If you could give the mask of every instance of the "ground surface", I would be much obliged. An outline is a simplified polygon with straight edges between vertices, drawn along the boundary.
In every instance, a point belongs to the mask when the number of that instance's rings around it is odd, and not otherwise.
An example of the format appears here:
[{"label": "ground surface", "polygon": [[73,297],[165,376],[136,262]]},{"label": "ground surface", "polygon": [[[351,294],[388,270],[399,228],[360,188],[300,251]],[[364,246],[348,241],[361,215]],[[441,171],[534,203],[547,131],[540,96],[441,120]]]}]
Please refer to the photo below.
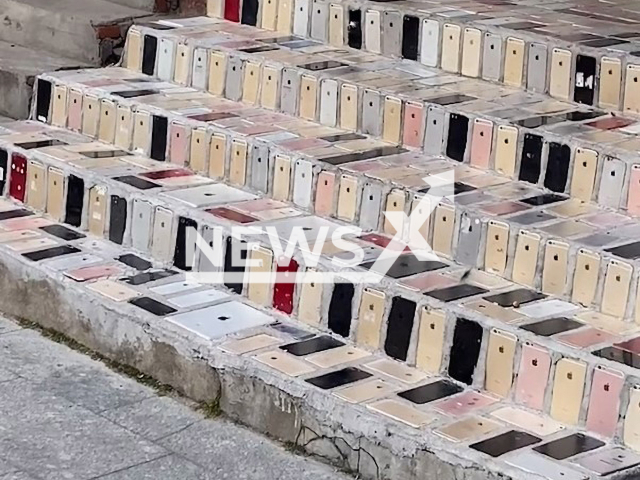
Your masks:
[{"label": "ground surface", "polygon": [[346,480],[350,478],[321,463],[294,454],[264,437],[220,418],[209,419],[182,400],[159,395],[157,391],[113,371],[103,364],[60,344],[43,337],[37,332],[0,317],[0,480],[191,480]]}]

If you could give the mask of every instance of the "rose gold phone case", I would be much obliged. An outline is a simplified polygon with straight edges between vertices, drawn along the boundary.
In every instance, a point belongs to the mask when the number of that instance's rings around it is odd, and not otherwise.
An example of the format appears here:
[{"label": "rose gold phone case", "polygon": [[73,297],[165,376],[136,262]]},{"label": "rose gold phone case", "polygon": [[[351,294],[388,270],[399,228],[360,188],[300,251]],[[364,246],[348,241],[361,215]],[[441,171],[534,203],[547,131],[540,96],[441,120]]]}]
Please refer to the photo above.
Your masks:
[{"label": "rose gold phone case", "polygon": [[304,119],[311,120],[315,120],[316,116],[317,90],[318,79],[314,76],[302,74],[301,78],[300,89],[299,116]]},{"label": "rose gold phone case", "polygon": [[601,305],[601,311],[606,314],[621,318],[625,315],[633,271],[633,267],[626,263],[611,258],[607,267],[604,284]]},{"label": "rose gold phone case", "polygon": [[570,359],[562,358],[556,365],[550,412],[551,417],[561,422],[575,426],[578,422],[584,389],[586,373],[586,365],[582,362]]},{"label": "rose gold phone case", "polygon": [[328,216],[332,215],[334,211],[334,207],[333,205],[334,199],[335,173],[324,171],[319,174],[317,186],[314,210],[317,215]]},{"label": "rose gold phone case", "polygon": [[259,265],[253,265],[249,266],[248,283],[248,299],[260,305],[267,306],[271,304],[271,282],[267,283],[261,278],[272,271],[273,253],[267,248],[261,246],[257,246],[250,252],[250,260],[255,263],[259,263]]},{"label": "rose gold phone case", "polygon": [[70,89],[69,92],[69,99],[68,114],[67,125],[69,129],[76,131],[80,131],[82,127],[83,96],[81,92],[76,90]]},{"label": "rose gold phone case", "polygon": [[579,303],[585,306],[590,306],[594,299],[598,281],[600,261],[600,255],[582,248],[577,251],[576,262],[571,301],[575,303]]},{"label": "rose gold phone case", "polygon": [[539,247],[540,243],[540,235],[536,233],[521,230],[518,236],[515,254],[512,275],[512,281],[535,288],[535,282]]},{"label": "rose gold phone case", "polygon": [[88,289],[96,292],[112,300],[119,302],[124,302],[141,295],[142,294],[124,284],[111,280],[101,280],[87,285]]},{"label": "rose gold phone case", "polygon": [[535,410],[542,410],[544,406],[544,399],[550,371],[551,363],[551,359],[547,350],[541,347],[526,342],[523,346],[515,393],[515,401]]},{"label": "rose gold phone case", "polygon": [[65,204],[64,200],[65,196],[65,182],[66,178],[61,170],[54,167],[49,167],[48,176],[47,197],[46,210],[48,215],[55,221],[62,221],[65,214]]},{"label": "rose gold phone case", "polygon": [[27,171],[27,191],[26,204],[32,208],[39,211],[44,211],[46,207],[47,189],[46,168],[42,163],[34,161],[29,161],[29,165]]},{"label": "rose gold phone case", "polygon": [[571,196],[580,200],[587,202],[591,201],[592,196],[595,183],[595,179],[598,165],[598,153],[593,150],[577,147],[576,152],[570,190]]},{"label": "rose gold phone case", "polygon": [[471,145],[470,164],[475,167],[486,169],[490,167],[491,154],[492,146],[493,122],[482,119],[474,119]]},{"label": "rose gold phone case", "polygon": [[465,28],[464,35],[462,58],[462,64],[461,71],[462,75],[477,78],[480,74],[481,42],[482,42],[481,31],[475,28]]},{"label": "rose gold phone case", "polygon": [[52,126],[65,127],[67,124],[67,114],[68,90],[66,86],[55,85],[53,89],[53,102],[51,122]]},{"label": "rose gold phone case", "polygon": [[120,268],[115,266],[90,266],[64,272],[64,275],[76,281],[81,282],[87,281],[95,279],[119,275],[124,271]]},{"label": "rose gold phone case", "polygon": [[83,99],[82,133],[94,138],[98,135],[98,127],[100,115],[99,108],[99,102],[97,96],[86,94]]},{"label": "rose gold phone case", "polygon": [[194,171],[198,173],[205,173],[207,170],[207,159],[209,148],[210,148],[207,141],[207,131],[203,129],[196,129],[192,130],[191,135],[189,159],[189,167]]},{"label": "rose gold phone case", "polygon": [[607,57],[603,56],[601,60],[600,73],[599,98],[599,106],[602,108],[609,108],[614,110],[618,110],[620,106],[620,99],[622,80],[622,68],[620,59]]},{"label": "rose gold phone case", "polygon": [[442,34],[442,43],[441,66],[442,70],[453,73],[459,73],[460,69],[460,44],[461,30],[460,26],[453,24],[444,24]]},{"label": "rose gold phone case", "polygon": [[487,225],[487,238],[485,256],[485,270],[499,275],[503,275],[505,271],[507,258],[509,235],[509,227],[506,223],[490,220]]},{"label": "rose gold phone case", "polygon": [[279,89],[280,70],[275,67],[265,65],[263,68],[261,90],[261,103],[262,107],[273,110],[278,109]]},{"label": "rose gold phone case", "polygon": [[422,146],[423,139],[424,125],[423,121],[424,115],[424,104],[415,102],[408,101],[405,105],[403,135],[402,144],[409,146],[419,148]]},{"label": "rose gold phone case", "polygon": [[[244,65],[243,85],[242,94],[242,101],[252,105],[256,105],[258,101],[260,82],[260,77],[261,63],[248,61]],[[275,0],[270,0],[274,3],[275,3]]]},{"label": "rose gold phone case", "polygon": [[169,151],[169,155],[171,163],[182,166],[186,165],[189,151],[189,130],[187,126],[176,122],[171,122],[169,129],[169,136],[170,142]]},{"label": "rose gold phone case", "polygon": [[542,292],[549,294],[561,295],[564,293],[567,280],[567,268],[569,244],[555,240],[549,240],[546,245],[542,275]]},{"label": "rose gold phone case", "polygon": [[345,129],[355,131],[358,129],[358,91],[356,85],[342,84],[340,91],[340,126]]},{"label": "rose gold phone case", "polygon": [[383,132],[382,136],[383,140],[393,143],[400,143],[401,125],[402,105],[402,101],[398,98],[386,96],[384,101],[383,116]]},{"label": "rose gold phone case", "polygon": [[627,209],[630,214],[636,216],[640,216],[640,165],[637,164],[632,166],[631,171],[629,183],[628,197],[627,202]]},{"label": "rose gold phone case", "polygon": [[636,65],[627,65],[626,70],[626,74],[623,105],[624,111],[629,111],[637,113],[640,112],[640,66]]},{"label": "rose gold phone case", "polygon": [[522,86],[523,79],[524,61],[525,42],[519,38],[508,37],[506,44],[504,66],[504,84],[516,87]]},{"label": "rose gold phone case", "polygon": [[217,179],[225,177],[226,151],[226,135],[216,133],[212,135],[209,150],[209,177]]},{"label": "rose gold phone case", "polygon": [[450,258],[452,255],[452,243],[456,220],[455,206],[447,204],[440,204],[435,209],[433,215],[433,228],[432,247],[435,252]]},{"label": "rose gold phone case", "polygon": [[566,100],[569,100],[570,93],[572,56],[571,51],[555,48],[552,51],[550,75],[549,94],[554,97]]},{"label": "rose gold phone case", "polygon": [[[405,192],[402,190],[394,189],[387,196],[384,212],[404,212],[405,206]],[[394,224],[385,216],[383,224],[383,232],[391,236],[395,236],[397,232],[396,225],[403,229],[403,222],[397,222]],[[398,233],[402,234],[402,230]]]},{"label": "rose gold phone case", "polygon": [[357,177],[349,175],[343,174],[340,179],[340,183],[338,196],[337,215],[338,218],[344,220],[351,221],[355,220],[357,204],[358,182]]},{"label": "rose gold phone case", "polygon": [[422,307],[421,311],[418,337],[416,361],[416,366],[424,371],[436,374],[440,372],[441,368],[444,349],[444,345],[446,324],[446,315],[444,311]]},{"label": "rose gold phone case", "polygon": [[635,385],[630,388],[629,402],[623,425],[623,438],[624,444],[632,448],[637,451],[640,450],[640,386]]},{"label": "rose gold phone case", "polygon": [[487,353],[485,377],[485,390],[498,396],[504,398],[509,394],[511,388],[513,376],[513,367],[517,338],[513,334],[496,329],[492,329],[489,338]]},{"label": "rose gold phone case", "polygon": [[504,175],[511,177],[515,174],[515,170],[517,153],[518,130],[516,127],[500,125],[497,129],[494,165],[496,171]]},{"label": "rose gold phone case", "polygon": [[616,430],[619,416],[621,394],[624,383],[624,374],[618,371],[600,366],[596,366],[594,370],[592,385],[589,400],[589,404],[586,421],[586,425],[587,429],[609,438],[614,437]]},{"label": "rose gold phone case", "polygon": [[[314,326],[319,326],[322,321],[322,314],[321,310],[322,306],[323,284],[322,273],[314,269],[309,268],[305,271],[301,289],[300,297],[298,303],[298,317],[301,321]],[[361,344],[366,343],[370,338],[365,337],[364,342],[357,342]]]},{"label": "rose gold phone case", "polygon": [[229,181],[234,184],[241,186],[245,184],[246,176],[247,150],[247,144],[245,141],[234,139],[231,144]]},{"label": "rose gold phone case", "polygon": [[210,51],[208,91],[215,95],[221,96],[224,92],[226,75],[227,58],[224,53],[217,51]]},{"label": "rose gold phone case", "polygon": [[287,201],[289,197],[291,168],[291,161],[290,157],[282,155],[276,155],[274,168],[273,187],[273,198],[276,200]]}]

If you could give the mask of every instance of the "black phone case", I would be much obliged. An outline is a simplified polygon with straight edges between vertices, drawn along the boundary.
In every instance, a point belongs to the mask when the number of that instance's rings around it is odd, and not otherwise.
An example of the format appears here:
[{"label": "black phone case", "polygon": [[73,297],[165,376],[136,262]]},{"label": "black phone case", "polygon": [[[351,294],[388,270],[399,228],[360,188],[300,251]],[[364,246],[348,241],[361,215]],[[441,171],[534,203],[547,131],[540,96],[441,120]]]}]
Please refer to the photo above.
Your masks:
[{"label": "black phone case", "polygon": [[564,317],[555,317],[553,318],[547,319],[537,322],[521,326],[523,330],[529,331],[537,335],[545,337],[572,330],[584,326],[584,324],[572,319]]},{"label": "black phone case", "polygon": [[571,150],[569,146],[553,142],[550,142],[548,150],[548,155],[544,185],[547,188],[555,192],[563,193],[565,191],[571,158]]},{"label": "black phone case", "polygon": [[348,337],[350,332],[352,312],[352,301],[354,293],[354,286],[350,283],[347,282],[343,283],[335,283],[328,312],[328,323],[329,329],[335,333],[344,337]]},{"label": "black phone case", "polygon": [[450,158],[457,161],[462,162],[464,159],[467,144],[469,119],[465,116],[451,112],[449,119],[449,125],[446,150],[446,155]]},{"label": "black phone case", "polygon": [[151,158],[160,161],[165,161],[166,157],[168,126],[168,119],[162,116],[154,115],[152,122],[152,129],[151,150],[150,154]]},{"label": "black phone case", "polygon": [[354,367],[349,367],[333,372],[331,372],[317,377],[306,379],[307,382],[321,389],[332,389],[372,377],[372,374],[369,373]]},{"label": "black phone case", "polygon": [[123,254],[117,258],[118,261],[135,269],[141,271],[147,270],[152,267],[152,263],[133,254]]},{"label": "black phone case", "polygon": [[416,404],[424,404],[450,396],[461,392],[463,388],[452,382],[445,380],[438,380],[438,381],[398,393],[398,396]]},{"label": "black phone case", "polygon": [[16,209],[0,212],[0,221],[2,221],[15,218],[19,218],[33,215],[33,212],[25,209]]},{"label": "black phone case", "polygon": [[521,288],[510,291],[485,297],[486,300],[506,308],[511,307],[518,306],[537,300],[543,299],[548,296],[538,291]]},{"label": "black phone case", "polygon": [[156,57],[157,51],[157,38],[151,35],[145,35],[144,38],[143,54],[142,65],[142,73],[148,75],[153,76],[155,72]]},{"label": "black phone case", "polygon": [[635,259],[640,258],[640,241],[639,241],[604,249],[606,251],[622,258],[629,259]]},{"label": "black phone case", "polygon": [[426,293],[424,294],[444,302],[448,302],[457,300],[475,295],[486,293],[486,289],[476,286],[468,284],[461,284],[435,290]]},{"label": "black phone case", "polygon": [[604,445],[604,442],[592,437],[580,433],[576,433],[565,437],[560,438],[539,446],[532,448],[537,452],[557,460],[563,460],[573,456],[593,450]]},{"label": "black phone case", "polygon": [[75,247],[68,245],[63,245],[36,251],[22,254],[22,256],[32,261],[38,261],[81,252],[81,250]]},{"label": "black phone case", "polygon": [[177,275],[178,272],[170,270],[159,270],[161,271],[148,272],[142,273],[129,277],[124,278],[123,281],[128,284],[135,286],[142,285],[151,282]]},{"label": "black phone case", "polygon": [[[241,242],[228,237],[226,240],[225,263],[225,273],[229,273],[234,277],[240,275],[243,279],[246,268],[247,248],[246,242]],[[225,286],[237,294],[241,294],[243,289],[243,282],[237,282],[237,278],[231,278],[225,274],[224,283]],[[240,256],[242,261],[242,265],[234,265],[233,258],[233,249],[237,249],[240,248]]]},{"label": "black phone case", "polygon": [[540,442],[541,439],[528,433],[512,430],[500,435],[470,445],[471,448],[484,453],[493,457],[498,457],[509,452]]},{"label": "black phone case", "polygon": [[257,25],[257,21],[259,8],[259,4],[258,0],[243,0],[242,2],[241,23],[244,24],[255,26]]},{"label": "black phone case", "polygon": [[480,352],[483,334],[483,330],[481,326],[475,322],[462,318],[458,318],[455,326],[453,342],[450,353],[450,359],[448,371],[450,377],[468,385],[472,383],[474,373]]},{"label": "black phone case", "polygon": [[51,104],[52,88],[51,82],[39,78],[37,81],[36,106],[36,118],[41,121],[49,123],[50,108]]},{"label": "black phone case", "polygon": [[303,356],[339,347],[344,345],[344,343],[328,335],[323,335],[299,342],[289,344],[279,347],[283,350],[295,356]]},{"label": "black phone case", "polygon": [[114,180],[118,181],[142,190],[146,190],[154,188],[158,188],[160,185],[157,184],[136,176],[130,175],[126,175],[124,176],[114,177]]},{"label": "black phone case", "polygon": [[174,265],[175,267],[185,271],[191,271],[194,263],[195,244],[189,247],[188,242],[195,242],[195,235],[189,233],[189,229],[197,229],[197,223],[195,220],[184,217],[179,217],[175,248],[174,253]]},{"label": "black phone case", "polygon": [[578,54],[576,58],[575,86],[574,91],[574,102],[590,105],[593,105],[594,101],[594,95],[597,78],[596,75],[597,63],[595,58],[590,56]]},{"label": "black phone case", "polygon": [[539,179],[541,171],[541,163],[543,140],[540,136],[527,133],[524,137],[519,175],[519,180],[536,184]]},{"label": "black phone case", "polygon": [[400,297],[393,297],[392,304],[388,319],[387,336],[385,342],[385,352],[390,356],[399,360],[405,361],[406,360],[413,327],[416,307],[416,303],[410,300]]},{"label": "black phone case", "polygon": [[361,24],[362,14],[360,9],[351,10],[351,8],[348,12],[349,16],[349,20],[347,30],[347,36],[348,44],[351,48],[360,49],[362,48],[362,26]]},{"label": "black phone case", "polygon": [[418,17],[409,15],[405,15],[403,19],[402,53],[402,57],[411,60],[418,60],[418,49],[419,35],[420,21]]},{"label": "black phone case", "polygon": [[0,149],[0,196],[4,195],[5,188],[8,175],[8,166],[9,158],[8,153],[5,149]]},{"label": "black phone case", "polygon": [[77,232],[62,225],[55,224],[41,227],[39,228],[47,233],[62,239],[66,241],[73,241],[87,237],[84,234]]},{"label": "black phone case", "polygon": [[126,199],[115,195],[111,195],[110,204],[109,241],[122,245],[125,232],[127,219],[127,203]]},{"label": "black phone case", "polygon": [[157,316],[163,316],[171,314],[176,312],[177,310],[152,298],[148,297],[139,297],[131,299],[131,300],[128,302],[136,306]]},{"label": "black phone case", "polygon": [[69,175],[67,185],[68,185],[67,192],[65,216],[65,223],[76,227],[80,227],[82,220],[82,214],[84,202],[84,183],[83,179],[74,175]]}]

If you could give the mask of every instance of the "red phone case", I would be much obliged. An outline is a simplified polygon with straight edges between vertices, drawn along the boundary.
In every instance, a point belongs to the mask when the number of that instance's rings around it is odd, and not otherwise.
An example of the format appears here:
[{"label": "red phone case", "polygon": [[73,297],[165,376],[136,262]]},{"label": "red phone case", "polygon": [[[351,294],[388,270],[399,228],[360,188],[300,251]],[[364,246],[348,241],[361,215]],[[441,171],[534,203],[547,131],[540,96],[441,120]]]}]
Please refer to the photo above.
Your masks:
[{"label": "red phone case", "polygon": [[27,159],[20,154],[14,153],[12,156],[12,161],[9,188],[9,193],[11,197],[21,202],[24,202],[27,173]]},{"label": "red phone case", "polygon": [[180,177],[193,175],[193,173],[189,170],[181,168],[176,168],[174,169],[162,170],[143,173],[139,175],[152,180],[158,180],[163,179]]},{"label": "red phone case", "polygon": [[298,269],[298,264],[295,260],[291,259],[288,265],[281,266],[280,264],[277,265],[273,299],[273,307],[287,314],[291,314],[293,310],[293,298],[295,286],[295,275]]},{"label": "red phone case", "polygon": [[224,207],[215,207],[217,208],[206,209],[207,212],[219,217],[238,223],[243,224],[252,223],[259,220],[258,218]]},{"label": "red phone case", "polygon": [[224,19],[235,22],[239,22],[240,18],[240,0],[225,0],[224,15]]}]

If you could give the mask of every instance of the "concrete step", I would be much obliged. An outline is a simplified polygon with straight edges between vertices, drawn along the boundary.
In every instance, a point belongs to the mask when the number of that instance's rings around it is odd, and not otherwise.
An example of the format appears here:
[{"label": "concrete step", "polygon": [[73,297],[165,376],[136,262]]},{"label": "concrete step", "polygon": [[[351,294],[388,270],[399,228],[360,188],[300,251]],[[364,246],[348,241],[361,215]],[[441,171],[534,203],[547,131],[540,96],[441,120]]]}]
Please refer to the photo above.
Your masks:
[{"label": "concrete step", "polygon": [[81,63],[100,64],[102,59],[101,45],[105,39],[122,39],[127,27],[133,18],[139,18],[150,14],[149,11],[117,4],[106,0],[83,0],[81,9],[75,0],[0,0],[0,12],[2,12],[3,26],[0,30],[0,40],[74,59]]},{"label": "concrete step", "polygon": [[59,70],[65,68],[76,68],[87,64],[61,56],[19,46],[11,43],[0,41],[0,115],[6,115],[10,117],[20,119],[28,117],[33,85],[35,76],[44,72]]},{"label": "concrete step", "polygon": [[156,0],[108,0],[109,2],[120,6],[152,12],[155,10]]}]

